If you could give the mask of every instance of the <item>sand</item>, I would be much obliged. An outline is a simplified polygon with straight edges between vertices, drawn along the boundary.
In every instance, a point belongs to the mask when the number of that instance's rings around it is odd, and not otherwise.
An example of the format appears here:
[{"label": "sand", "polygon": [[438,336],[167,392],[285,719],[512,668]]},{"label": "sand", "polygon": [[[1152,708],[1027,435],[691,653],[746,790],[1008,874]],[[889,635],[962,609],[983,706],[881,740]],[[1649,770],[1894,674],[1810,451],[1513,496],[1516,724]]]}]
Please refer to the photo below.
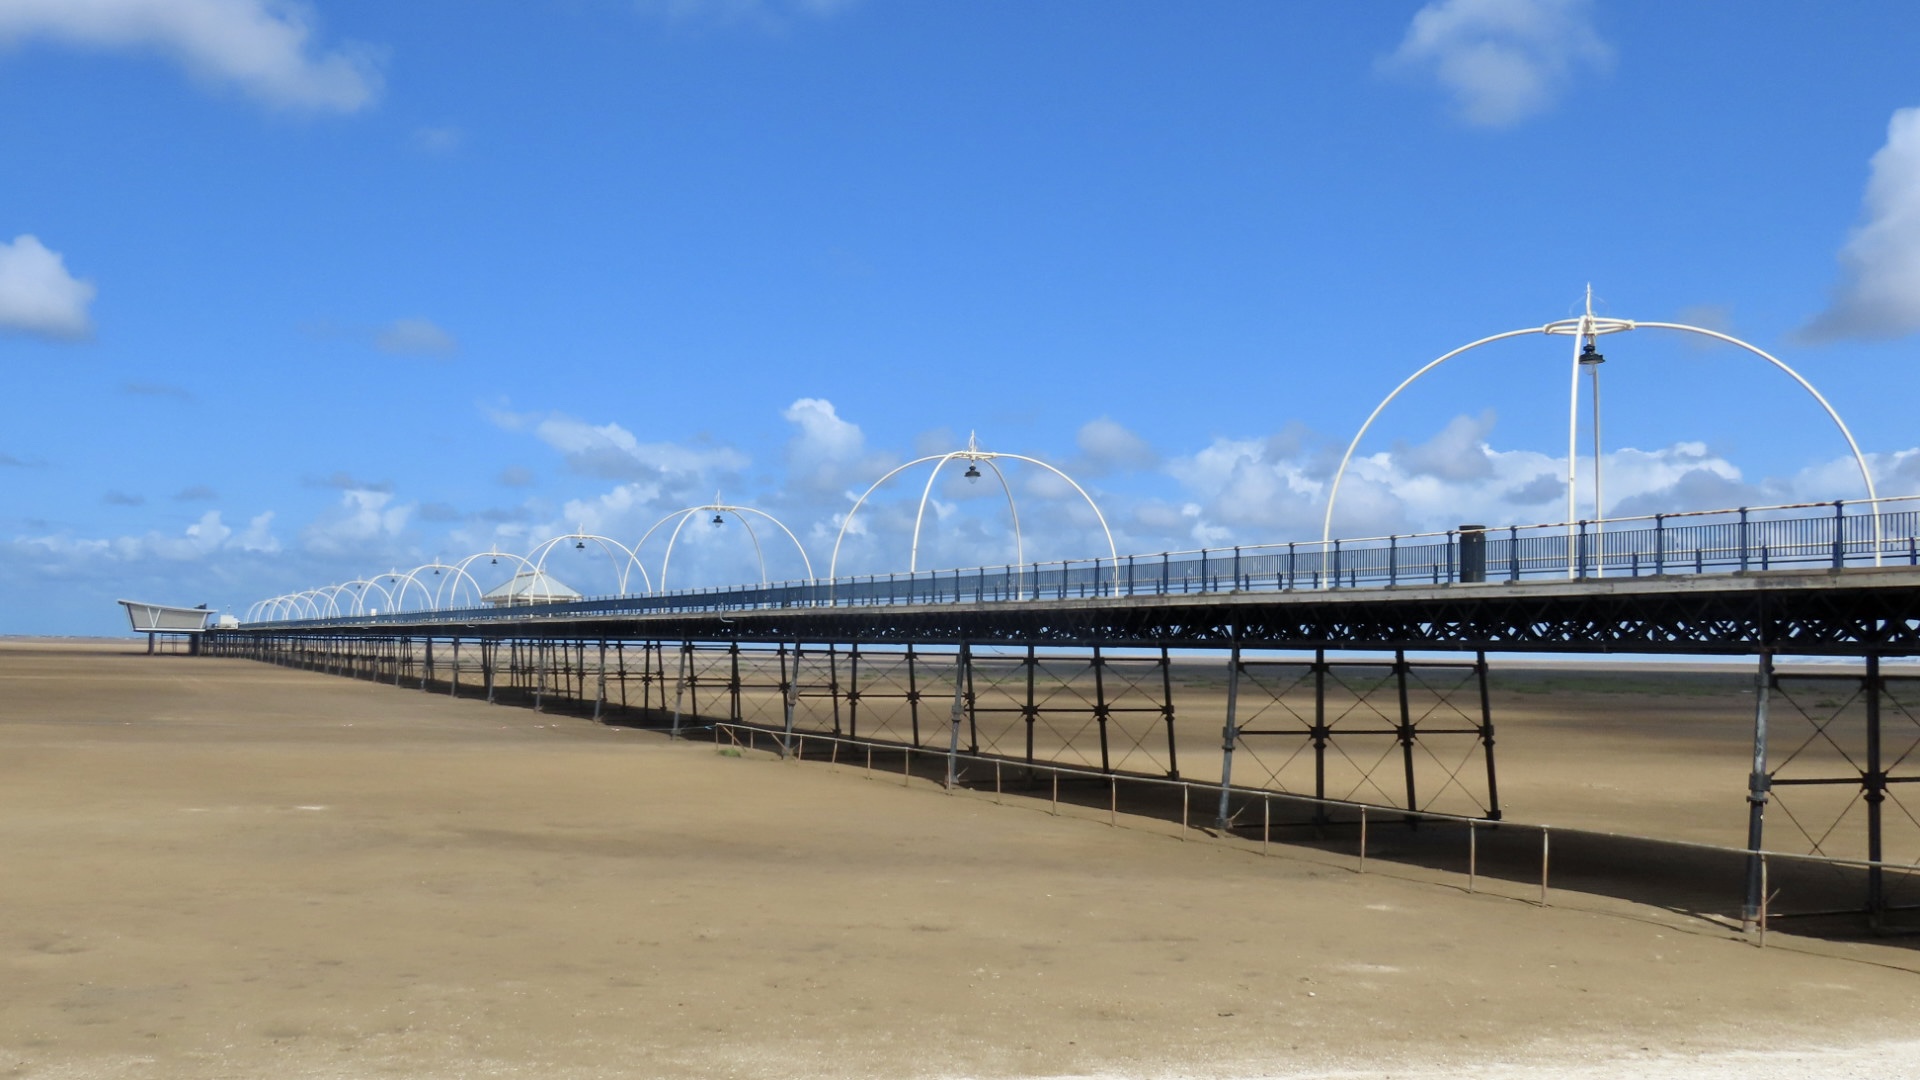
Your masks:
[{"label": "sand", "polygon": [[[1611,896],[1561,891],[1543,908],[1510,881],[1468,895],[1456,874],[1374,860],[1364,875],[1340,852],[1219,838],[1075,807],[1052,817],[1046,802],[866,776],[859,768],[717,753],[713,744],[235,660],[139,656],[135,647],[8,642],[0,656],[0,1076],[63,1077],[1538,1077],[1717,1076],[1920,1077],[1920,1043],[1904,1042],[1920,1009],[1920,959],[1911,939],[1837,943],[1773,933],[1765,950],[1716,922]],[[1667,703],[1699,719],[1661,747],[1612,737],[1590,716],[1561,732],[1524,714],[1581,714],[1581,691],[1563,687],[1545,695],[1509,694],[1501,746],[1515,817],[1560,814],[1613,822],[1628,800],[1593,783],[1663,792],[1704,770],[1735,784],[1689,832],[1738,838],[1741,703]]]}]

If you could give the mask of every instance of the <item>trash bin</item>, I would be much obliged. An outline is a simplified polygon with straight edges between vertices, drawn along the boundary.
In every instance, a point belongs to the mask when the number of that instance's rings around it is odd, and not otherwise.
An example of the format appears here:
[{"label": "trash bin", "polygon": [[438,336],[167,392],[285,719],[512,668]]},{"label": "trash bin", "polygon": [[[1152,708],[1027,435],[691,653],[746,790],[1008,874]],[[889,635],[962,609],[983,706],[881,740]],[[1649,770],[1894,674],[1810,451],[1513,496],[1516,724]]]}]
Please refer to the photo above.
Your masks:
[{"label": "trash bin", "polygon": [[1459,538],[1459,581],[1465,583],[1477,583],[1486,581],[1486,526],[1479,524],[1464,524],[1457,527]]}]

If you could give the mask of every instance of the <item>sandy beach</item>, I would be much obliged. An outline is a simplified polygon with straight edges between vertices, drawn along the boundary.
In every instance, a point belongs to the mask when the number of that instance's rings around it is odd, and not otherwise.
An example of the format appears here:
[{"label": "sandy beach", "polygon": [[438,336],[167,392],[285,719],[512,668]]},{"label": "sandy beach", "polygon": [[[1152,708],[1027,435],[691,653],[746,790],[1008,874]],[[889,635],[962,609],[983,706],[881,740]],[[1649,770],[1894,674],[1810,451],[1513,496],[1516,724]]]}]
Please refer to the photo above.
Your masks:
[{"label": "sandy beach", "polygon": [[[1511,881],[1467,893],[1456,874],[1378,859],[1363,874],[1339,851],[1218,837],[1088,809],[867,775],[860,768],[718,752],[711,743],[237,660],[139,655],[138,645],[7,641],[0,658],[0,1077],[1496,1077],[1920,1077],[1920,1043],[1902,1042],[1920,1008],[1920,957],[1911,939],[1821,940],[1775,932],[1765,950],[1717,921],[1597,892],[1563,890],[1544,908]],[[1572,679],[1542,691],[1502,688],[1502,782],[1512,817],[1738,844],[1747,704],[1722,692],[1643,699]],[[1643,731],[1650,709],[1672,721]]]}]

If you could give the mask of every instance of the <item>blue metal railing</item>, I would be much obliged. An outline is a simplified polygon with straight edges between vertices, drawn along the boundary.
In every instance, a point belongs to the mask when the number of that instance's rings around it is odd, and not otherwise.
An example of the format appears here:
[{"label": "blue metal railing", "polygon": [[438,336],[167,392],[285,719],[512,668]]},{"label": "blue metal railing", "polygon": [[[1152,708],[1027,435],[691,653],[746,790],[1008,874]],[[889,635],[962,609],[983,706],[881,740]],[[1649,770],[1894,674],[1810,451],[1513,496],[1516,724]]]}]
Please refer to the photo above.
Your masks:
[{"label": "blue metal railing", "polygon": [[774,608],[886,606],[1037,601],[1259,591],[1283,591],[1768,571],[1920,563],[1920,496],[1869,502],[1844,501],[1652,515],[1646,517],[1544,524],[1200,550],[1007,566],[943,570],[594,598],[557,603],[252,622],[249,627],[365,626],[556,617],[718,612]]}]

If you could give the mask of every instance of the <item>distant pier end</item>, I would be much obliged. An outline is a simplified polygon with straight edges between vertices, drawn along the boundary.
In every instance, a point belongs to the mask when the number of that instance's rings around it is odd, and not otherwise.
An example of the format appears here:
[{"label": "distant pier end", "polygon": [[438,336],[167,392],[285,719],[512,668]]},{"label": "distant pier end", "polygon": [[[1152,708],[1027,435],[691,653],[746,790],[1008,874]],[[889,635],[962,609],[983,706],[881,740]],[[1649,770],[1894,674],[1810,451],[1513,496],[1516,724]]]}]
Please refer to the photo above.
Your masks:
[{"label": "distant pier end", "polygon": [[147,634],[149,655],[157,652],[157,642],[164,639],[185,641],[187,653],[195,655],[199,653],[200,637],[208,628],[208,622],[215,614],[205,606],[185,607],[155,604],[122,599],[117,602],[125,608],[133,631]]}]

